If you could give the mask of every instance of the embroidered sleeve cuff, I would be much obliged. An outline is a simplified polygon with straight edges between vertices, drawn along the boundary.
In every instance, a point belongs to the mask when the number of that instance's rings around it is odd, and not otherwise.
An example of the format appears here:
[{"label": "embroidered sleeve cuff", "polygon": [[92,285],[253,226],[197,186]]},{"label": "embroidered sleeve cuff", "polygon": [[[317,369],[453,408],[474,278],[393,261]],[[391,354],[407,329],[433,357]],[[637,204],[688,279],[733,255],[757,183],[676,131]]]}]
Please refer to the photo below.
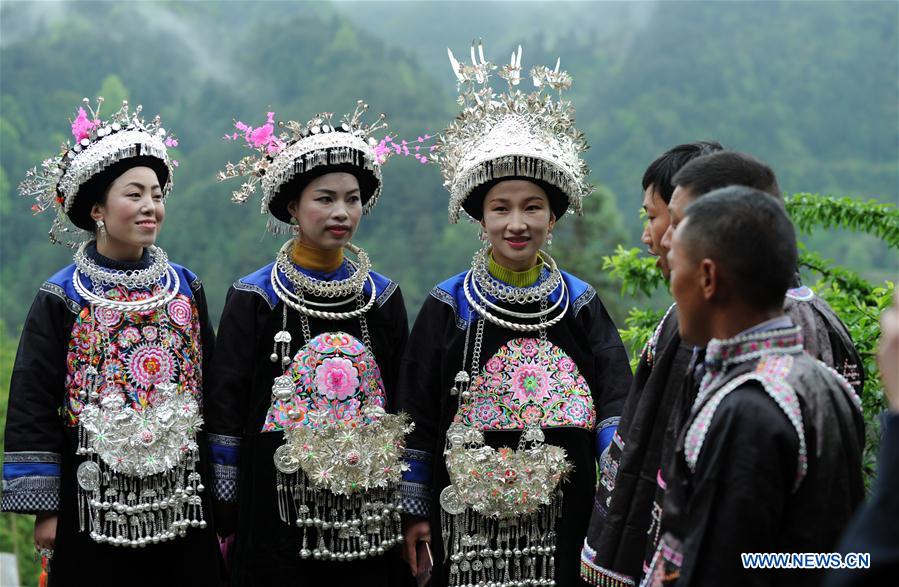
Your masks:
[{"label": "embroidered sleeve cuff", "polygon": [[399,484],[399,491],[404,512],[409,515],[424,518],[429,518],[431,501],[430,496],[430,489],[427,485],[404,481]]},{"label": "embroidered sleeve cuff", "polygon": [[404,454],[404,460],[409,468],[403,472],[402,481],[399,486],[401,498],[401,503],[406,513],[413,516],[428,518],[430,510],[430,486],[432,478],[432,456],[429,452],[406,448]]},{"label": "embroidered sleeve cuff", "polygon": [[2,501],[0,507],[3,511],[23,513],[32,513],[42,511],[57,511],[59,507],[60,473],[59,464],[60,459],[57,453],[31,451],[27,452],[8,452],[4,454],[2,486]]},{"label": "embroidered sleeve cuff", "polygon": [[239,451],[241,441],[241,437],[213,434],[208,434],[207,437],[212,465],[213,476],[212,493],[214,500],[221,502],[233,502],[237,500]]},{"label": "embroidered sleeve cuff", "polygon": [[215,501],[222,502],[236,502],[237,498],[238,482],[238,471],[237,467],[222,465],[213,463],[212,467],[213,471],[212,496]]},{"label": "embroidered sleeve cuff", "polygon": [[620,419],[621,418],[617,416],[608,418],[599,423],[596,429],[596,454],[600,455],[608,448],[617,429]]}]

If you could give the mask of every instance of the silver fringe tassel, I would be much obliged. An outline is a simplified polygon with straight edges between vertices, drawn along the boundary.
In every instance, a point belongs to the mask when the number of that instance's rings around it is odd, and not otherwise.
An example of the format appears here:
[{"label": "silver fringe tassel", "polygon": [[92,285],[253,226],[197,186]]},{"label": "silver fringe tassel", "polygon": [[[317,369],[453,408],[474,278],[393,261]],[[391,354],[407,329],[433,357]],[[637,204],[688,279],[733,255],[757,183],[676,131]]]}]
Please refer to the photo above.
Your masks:
[{"label": "silver fringe tassel", "polygon": [[79,515],[80,531],[89,530],[90,538],[98,543],[137,548],[185,536],[188,527],[206,527],[200,493],[204,491],[200,474],[195,470],[199,456],[197,451],[188,451],[177,466],[168,471],[144,477],[131,476],[115,472],[98,459],[88,445],[87,435],[80,425],[78,454],[91,456],[77,468]]},{"label": "silver fringe tassel", "polygon": [[282,520],[289,524],[293,523],[300,529],[301,537],[300,557],[304,559],[329,560],[342,562],[382,555],[397,543],[402,541],[401,520],[402,507],[399,505],[395,486],[347,495],[337,495],[326,489],[315,488],[303,471],[288,474],[277,471],[277,488],[279,512]]},{"label": "silver fringe tassel", "polygon": [[484,585],[499,587],[555,586],[556,521],[561,517],[562,496],[561,492],[551,503],[541,507],[532,514],[500,519],[482,515],[469,508],[458,514],[451,514],[441,507],[441,521],[445,560],[449,561],[449,587],[466,587]]}]

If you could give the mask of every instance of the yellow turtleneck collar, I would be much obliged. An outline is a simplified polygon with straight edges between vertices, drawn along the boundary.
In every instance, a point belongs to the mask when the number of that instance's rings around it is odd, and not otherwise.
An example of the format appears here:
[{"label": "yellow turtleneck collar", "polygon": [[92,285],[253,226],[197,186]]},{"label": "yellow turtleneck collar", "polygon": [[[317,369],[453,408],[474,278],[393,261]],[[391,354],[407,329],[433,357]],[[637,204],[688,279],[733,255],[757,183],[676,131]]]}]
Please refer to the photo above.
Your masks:
[{"label": "yellow turtleneck collar", "polygon": [[488,269],[489,273],[495,278],[509,285],[516,287],[527,287],[533,285],[538,280],[544,265],[543,259],[539,255],[536,265],[524,271],[513,271],[498,264],[495,260],[492,251],[489,256]]},{"label": "yellow turtleneck collar", "polygon": [[332,250],[323,250],[311,247],[302,243],[298,240],[294,240],[291,257],[294,264],[309,270],[327,273],[337,270],[341,265],[344,259],[343,248]]}]

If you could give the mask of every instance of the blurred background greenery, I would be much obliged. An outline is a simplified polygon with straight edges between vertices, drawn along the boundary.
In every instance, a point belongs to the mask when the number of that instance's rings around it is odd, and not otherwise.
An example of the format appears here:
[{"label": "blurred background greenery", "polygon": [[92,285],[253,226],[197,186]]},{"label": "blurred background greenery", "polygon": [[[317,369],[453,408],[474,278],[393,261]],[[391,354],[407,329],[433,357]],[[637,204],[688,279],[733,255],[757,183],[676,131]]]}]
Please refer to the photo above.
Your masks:
[{"label": "blurred background greenery", "polygon": [[[181,141],[174,155],[180,162],[159,245],[202,277],[216,322],[230,282],[271,260],[280,242],[266,234],[257,201],[239,207],[228,202],[232,185],[216,183],[215,172],[243,155],[241,146],[221,140],[235,119],[258,125],[270,109],[281,119],[306,119],[318,111],[347,112],[359,97],[389,116],[392,132],[408,138],[439,130],[456,113],[454,78],[446,59],[446,46],[465,56],[472,39],[483,39],[489,59],[502,63],[518,44],[524,45],[524,66],[553,63],[558,55],[575,80],[571,93],[579,124],[593,146],[587,154],[596,190],[584,218],[565,218],[553,248],[562,265],[595,285],[620,326],[632,305],[657,310],[669,303],[663,289],[640,299],[623,292],[601,260],[618,246],[639,246],[642,172],[651,160],[675,143],[714,138],[730,148],[751,152],[776,168],[784,192],[813,192],[899,203],[899,143],[897,139],[899,48],[899,4],[892,2],[365,2],[100,2],[0,2],[0,363],[0,422],[4,421],[11,363],[23,320],[40,283],[71,259],[71,251],[47,244],[48,215],[34,217],[15,189],[27,169],[56,152],[83,97],[105,96],[107,109],[126,98],[161,116]],[[372,215],[364,220],[356,241],[369,251],[377,269],[400,282],[412,317],[434,283],[465,268],[477,243],[472,226],[446,223],[446,198],[437,168],[411,159],[393,160],[385,169],[385,193]],[[899,268],[894,251],[875,236],[833,229],[803,237],[807,248],[848,267],[874,283],[895,278]],[[0,552],[30,544],[30,522],[25,517],[1,515]],[[22,567],[26,584],[36,576],[36,565]]]}]

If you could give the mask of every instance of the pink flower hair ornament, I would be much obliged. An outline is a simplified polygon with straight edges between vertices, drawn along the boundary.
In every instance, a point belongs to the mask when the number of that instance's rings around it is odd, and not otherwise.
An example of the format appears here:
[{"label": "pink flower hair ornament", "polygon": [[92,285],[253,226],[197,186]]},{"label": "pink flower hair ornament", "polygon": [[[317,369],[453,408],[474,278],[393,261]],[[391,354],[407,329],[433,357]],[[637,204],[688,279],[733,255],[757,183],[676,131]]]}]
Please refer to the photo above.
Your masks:
[{"label": "pink flower hair ornament", "polygon": [[427,163],[425,140],[431,139],[430,135],[423,136],[414,141],[397,141],[395,137],[387,135],[379,141],[374,135],[378,131],[387,127],[386,116],[382,114],[371,124],[361,121],[369,106],[360,99],[354,111],[334,123],[332,112],[318,113],[305,123],[294,121],[276,121],[275,112],[268,112],[264,123],[255,127],[238,120],[233,121],[234,130],[222,138],[231,141],[242,141],[253,153],[242,158],[236,163],[227,163],[224,170],[218,173],[218,181],[240,177],[244,180],[239,188],[232,191],[231,202],[245,203],[261,185],[261,213],[270,215],[268,229],[275,234],[290,234],[292,230],[289,224],[290,219],[280,189],[295,178],[316,168],[327,166],[353,169],[360,181],[363,194],[363,213],[368,213],[377,201],[381,191],[381,166],[393,155],[413,156],[421,163]]}]

